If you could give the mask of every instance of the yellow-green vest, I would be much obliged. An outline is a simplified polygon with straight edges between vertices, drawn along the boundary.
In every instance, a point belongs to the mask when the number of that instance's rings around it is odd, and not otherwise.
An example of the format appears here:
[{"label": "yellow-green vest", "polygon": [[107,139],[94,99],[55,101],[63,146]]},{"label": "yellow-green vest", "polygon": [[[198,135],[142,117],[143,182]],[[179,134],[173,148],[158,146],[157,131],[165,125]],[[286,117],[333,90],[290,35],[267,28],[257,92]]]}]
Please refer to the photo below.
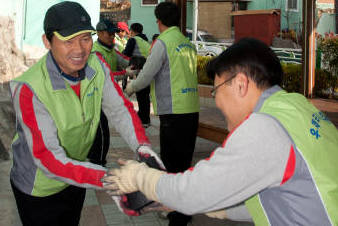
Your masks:
[{"label": "yellow-green vest", "polygon": [[117,71],[117,58],[115,50],[113,49],[114,48],[110,49],[102,45],[97,41],[95,41],[92,48],[92,52],[98,52],[102,54],[105,60],[109,65],[111,69],[113,72]]},{"label": "yellow-green vest", "polygon": [[150,45],[147,41],[146,41],[140,37],[136,36],[132,37],[136,40],[136,45],[137,43],[140,52],[142,56],[144,56],[146,59],[149,53]]},{"label": "yellow-green vest", "polygon": [[[258,112],[264,113],[272,116],[277,119],[286,130],[292,139],[297,149],[300,152],[308,167],[328,215],[333,225],[338,225],[338,169],[337,165],[338,155],[338,133],[336,127],[329,121],[325,115],[316,108],[302,95],[295,93],[288,93],[284,91],[278,91],[266,99]],[[269,225],[269,221],[261,204],[259,195],[256,195],[245,202],[248,209],[256,225],[260,226]],[[297,211],[302,211],[300,206]],[[288,211],[282,209],[279,211]],[[301,190],[301,187],[297,187]]]},{"label": "yellow-green vest", "polygon": [[[44,57],[21,76],[14,79],[14,81],[27,84],[32,89],[34,93],[46,108],[54,122],[57,129],[57,133],[60,145],[65,151],[68,157],[80,161],[85,161],[90,148],[94,140],[100,118],[101,104],[102,94],[105,76],[101,65],[96,55],[92,53],[88,60],[88,65],[94,72],[93,76],[89,79],[87,75],[81,82],[80,95],[80,99],[66,81],[65,83],[66,89],[54,89],[46,65],[46,61],[47,55]],[[33,190],[31,194],[34,196],[46,196],[57,193],[68,186],[66,183],[56,180],[48,178],[39,168],[36,173]]]},{"label": "yellow-green vest", "polygon": [[[199,112],[200,104],[199,106],[199,101],[197,73],[197,55],[195,47],[180,31],[178,27],[174,26],[164,31],[158,36],[158,40],[163,41],[166,47],[169,63],[169,70],[170,78],[167,79],[170,83],[172,107],[171,105],[172,112],[168,112],[171,114],[181,114]],[[155,114],[158,114],[157,110],[158,104],[156,98],[157,95],[156,90],[156,82],[153,80],[151,84],[151,94],[152,102]]]}]

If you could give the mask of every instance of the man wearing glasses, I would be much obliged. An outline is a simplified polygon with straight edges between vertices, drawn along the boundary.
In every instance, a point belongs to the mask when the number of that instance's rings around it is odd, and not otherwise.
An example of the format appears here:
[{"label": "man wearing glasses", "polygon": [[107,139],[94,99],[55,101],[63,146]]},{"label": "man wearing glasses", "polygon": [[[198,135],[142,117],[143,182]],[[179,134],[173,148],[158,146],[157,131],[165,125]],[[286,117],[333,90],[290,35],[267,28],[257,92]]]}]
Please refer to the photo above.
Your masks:
[{"label": "man wearing glasses", "polygon": [[207,69],[209,77],[214,79],[215,88],[212,92],[217,106],[225,116],[230,133],[221,147],[214,150],[210,157],[197,163],[194,167],[182,173],[171,174],[153,169],[132,160],[119,162],[123,166],[108,173],[113,176],[104,179],[112,183],[110,187],[119,195],[137,190],[143,192],[148,198],[159,202],[172,209],[188,214],[207,213],[208,216],[226,219],[252,221],[257,225],[338,225],[338,166],[336,162],[338,158],[338,131],[325,115],[317,109],[302,95],[295,93],[288,93],[281,88],[283,72],[278,58],[270,48],[260,41],[248,38],[239,41],[209,63]]}]

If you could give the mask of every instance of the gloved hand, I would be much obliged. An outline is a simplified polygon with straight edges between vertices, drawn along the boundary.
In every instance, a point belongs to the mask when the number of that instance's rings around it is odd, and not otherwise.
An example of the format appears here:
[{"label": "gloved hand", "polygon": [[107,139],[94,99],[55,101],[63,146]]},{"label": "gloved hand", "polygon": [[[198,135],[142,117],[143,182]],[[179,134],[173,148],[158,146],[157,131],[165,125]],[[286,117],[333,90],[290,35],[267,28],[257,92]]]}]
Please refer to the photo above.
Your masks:
[{"label": "gloved hand", "polygon": [[226,219],[227,217],[225,209],[221,209],[221,210],[214,211],[206,213],[204,214],[207,215],[209,217],[213,218],[222,219]]},{"label": "gloved hand", "polygon": [[166,170],[166,169],[162,161],[154,151],[148,146],[144,145],[139,147],[136,152],[137,152],[137,160],[139,160],[140,162],[141,158],[145,159],[144,158],[154,157],[161,170]]},{"label": "gloved hand", "polygon": [[163,211],[170,212],[174,210],[168,208],[157,202],[153,202],[150,204],[139,210],[135,210],[128,208],[128,199],[126,195],[121,195],[123,196],[111,196],[120,211],[129,216],[137,216],[150,212],[159,211]]},{"label": "gloved hand", "polygon": [[132,86],[133,81],[132,81],[128,83],[124,91],[125,91],[125,93],[129,96],[130,96],[135,92]]},{"label": "gloved hand", "polygon": [[102,181],[104,182],[104,189],[109,190],[109,194],[114,195],[121,195],[131,193],[136,191],[140,191],[150,200],[158,201],[158,198],[156,192],[156,185],[161,175],[165,173],[165,172],[148,167],[145,163],[140,163],[136,161],[132,160],[125,160],[119,159],[118,162],[121,166],[119,169],[111,169],[107,171],[107,176],[103,177]]},{"label": "gloved hand", "polygon": [[139,70],[134,70],[133,71],[132,66],[128,66],[126,69],[126,73],[125,75],[129,77],[131,79],[135,79],[137,75],[139,72]]},{"label": "gloved hand", "polygon": [[[128,208],[125,204],[128,201],[126,196],[124,195],[122,196],[111,196],[114,201],[116,204],[119,210],[129,216],[139,216],[140,214],[139,212]],[[109,192],[108,193],[109,195]]]}]

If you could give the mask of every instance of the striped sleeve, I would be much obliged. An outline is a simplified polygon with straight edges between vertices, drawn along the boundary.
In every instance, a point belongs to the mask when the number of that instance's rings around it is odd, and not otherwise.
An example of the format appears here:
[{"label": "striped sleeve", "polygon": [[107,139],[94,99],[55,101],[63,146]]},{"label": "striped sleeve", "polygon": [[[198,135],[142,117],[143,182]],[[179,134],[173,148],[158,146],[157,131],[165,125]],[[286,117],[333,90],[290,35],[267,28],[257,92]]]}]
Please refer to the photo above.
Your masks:
[{"label": "striped sleeve", "polygon": [[105,80],[103,91],[102,108],[104,112],[107,117],[110,124],[119,132],[122,137],[127,143],[132,150],[135,151],[142,145],[146,145],[150,146],[150,143],[145,133],[145,131],[139,118],[133,107],[133,103],[125,97],[121,88],[115,81],[111,71],[104,62],[101,55],[97,54],[106,75]]},{"label": "striped sleeve", "polygon": [[131,82],[132,86],[135,91],[138,91],[143,89],[149,85],[150,85],[152,80],[154,79],[157,74],[161,69],[162,66],[163,68],[164,63],[167,59],[167,54],[165,45],[162,40],[157,40],[154,45],[150,54],[147,58],[147,60],[143,67],[143,68],[139,73],[136,79]]},{"label": "striped sleeve", "polygon": [[99,180],[106,174],[106,169],[98,165],[87,162],[81,162],[67,157],[65,150],[60,145],[58,138],[56,125],[45,107],[38,99],[30,88],[25,84],[20,84],[12,91],[13,95],[13,102],[17,117],[17,123],[19,123],[23,129],[24,135],[35,165],[44,172],[47,177],[61,181],[76,186],[88,188],[101,188],[103,183]]},{"label": "striped sleeve", "polygon": [[189,215],[199,213],[203,213],[226,208],[242,202],[261,191],[267,188],[279,186],[283,180],[289,157],[292,146],[292,142],[289,136],[281,126],[277,120],[262,114],[257,114],[253,113],[238,127],[228,136],[222,147],[217,148],[209,158],[200,161],[193,167],[183,173],[175,174],[166,174],[161,177],[157,185],[156,191],[160,202],[168,207]]}]

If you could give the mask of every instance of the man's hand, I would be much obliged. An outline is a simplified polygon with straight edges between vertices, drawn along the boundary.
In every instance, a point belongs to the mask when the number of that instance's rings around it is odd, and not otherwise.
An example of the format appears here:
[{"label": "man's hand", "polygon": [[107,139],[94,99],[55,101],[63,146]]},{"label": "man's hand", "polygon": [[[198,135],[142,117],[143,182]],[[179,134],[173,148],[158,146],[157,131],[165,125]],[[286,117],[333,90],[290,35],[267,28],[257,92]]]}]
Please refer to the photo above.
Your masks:
[{"label": "man's hand", "polygon": [[213,218],[222,219],[226,219],[227,217],[225,209],[221,209],[221,210],[214,211],[205,213],[208,217]]},{"label": "man's hand", "polygon": [[125,75],[129,77],[131,79],[136,79],[137,73],[138,75],[139,70],[134,70],[133,71],[132,66],[128,66],[126,69],[126,73]]},{"label": "man's hand", "polygon": [[148,213],[148,212],[163,211],[170,212],[175,210],[173,210],[157,202],[152,202],[151,204],[147,205],[141,209],[137,210],[130,209],[128,206],[129,205],[129,201],[126,195],[121,195],[123,196],[111,196],[118,208],[121,212],[129,216],[140,216],[140,215]]},{"label": "man's hand", "polygon": [[[149,146],[143,145],[144,146],[140,146],[137,150],[137,160],[141,160],[142,156],[144,158],[154,157],[161,170],[165,170],[165,167],[162,161],[158,156]],[[151,167],[155,168],[152,166],[151,166]]]},{"label": "man's hand", "polygon": [[134,192],[139,190],[136,183],[136,178],[138,171],[142,169],[143,168],[147,168],[146,164],[131,160],[125,160],[119,159],[118,162],[121,166],[119,169],[112,169],[108,170],[107,175],[103,179],[104,184],[104,188],[108,190],[110,195],[121,195]]},{"label": "man's hand", "polygon": [[132,81],[128,83],[126,87],[125,91],[128,96],[130,96],[135,92],[132,86]]},{"label": "man's hand", "polygon": [[156,201],[158,200],[157,195],[155,189],[158,181],[160,177],[165,172],[151,168],[150,168],[144,163],[140,163],[136,161],[132,160],[125,160],[119,159],[118,162],[121,166],[119,169],[112,169],[108,171],[106,176],[102,179],[104,183],[104,189],[106,189],[110,195],[121,195],[137,191],[141,191],[148,199]]}]

